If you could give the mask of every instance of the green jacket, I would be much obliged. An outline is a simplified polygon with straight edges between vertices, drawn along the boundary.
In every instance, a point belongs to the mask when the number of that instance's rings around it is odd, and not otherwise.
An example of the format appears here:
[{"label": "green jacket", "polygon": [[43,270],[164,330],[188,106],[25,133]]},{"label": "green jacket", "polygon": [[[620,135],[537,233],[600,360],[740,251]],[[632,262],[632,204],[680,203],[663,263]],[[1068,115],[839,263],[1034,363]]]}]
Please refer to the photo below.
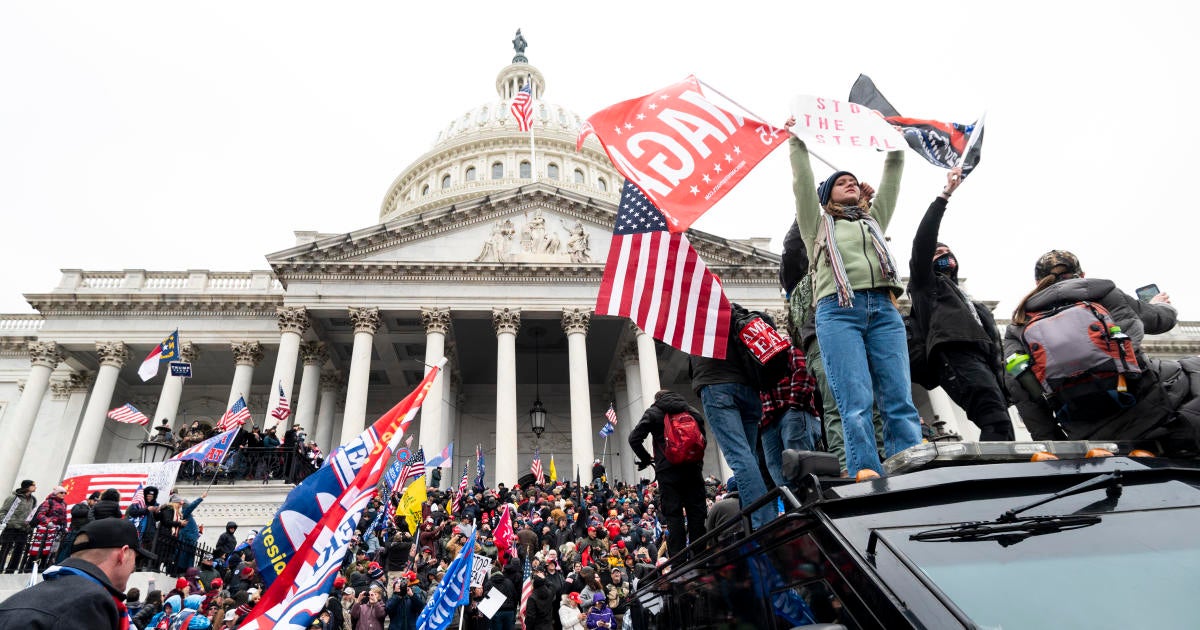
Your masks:
[{"label": "green jacket", "polygon": [[[4,528],[28,532],[31,528],[29,519],[36,505],[36,500],[31,494],[20,494],[19,489],[6,499],[0,507],[0,521],[12,508],[12,513]],[[13,508],[13,501],[17,501],[17,506]]]},{"label": "green jacket", "polygon": [[[816,192],[816,187],[807,149],[804,142],[794,137],[790,141],[790,152],[793,174],[793,188],[796,205],[797,223],[806,248],[812,257],[815,268],[814,296],[816,300],[837,293],[827,251],[818,256],[813,255],[822,211]],[[867,227],[862,221],[834,221],[835,233],[830,238],[835,238],[845,266],[852,290],[888,289],[897,296],[902,295],[904,288],[898,276],[895,280],[887,280],[884,276]],[[904,156],[903,151],[888,152],[881,181],[870,212],[882,230],[886,231],[895,209],[903,167]]]}]

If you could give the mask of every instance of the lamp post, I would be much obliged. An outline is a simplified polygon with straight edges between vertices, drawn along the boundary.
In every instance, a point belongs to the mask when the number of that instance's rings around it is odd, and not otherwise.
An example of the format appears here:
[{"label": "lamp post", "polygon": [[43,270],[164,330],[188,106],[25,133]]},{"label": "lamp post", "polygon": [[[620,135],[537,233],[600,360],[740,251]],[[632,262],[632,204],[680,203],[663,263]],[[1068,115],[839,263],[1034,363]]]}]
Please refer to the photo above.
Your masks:
[{"label": "lamp post", "polygon": [[543,330],[539,326],[530,331],[534,337],[535,345],[535,400],[529,412],[531,429],[535,434],[540,447],[540,437],[545,430],[547,412],[540,399],[540,347],[538,342],[538,338]]}]

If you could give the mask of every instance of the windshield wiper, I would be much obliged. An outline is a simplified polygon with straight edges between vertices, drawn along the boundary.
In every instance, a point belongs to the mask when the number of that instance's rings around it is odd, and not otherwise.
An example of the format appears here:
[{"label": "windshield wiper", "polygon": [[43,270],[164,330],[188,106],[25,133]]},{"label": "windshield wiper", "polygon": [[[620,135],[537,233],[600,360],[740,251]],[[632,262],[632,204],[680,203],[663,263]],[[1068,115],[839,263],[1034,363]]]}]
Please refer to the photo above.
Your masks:
[{"label": "windshield wiper", "polygon": [[1048,534],[1095,525],[1101,522],[1101,517],[1092,515],[1078,515],[1019,517],[1022,512],[1061,498],[1105,487],[1108,498],[1113,501],[1122,494],[1121,471],[1114,472],[1094,477],[1086,481],[1032,502],[1006,511],[993,521],[985,522],[969,522],[947,527],[930,529],[910,535],[910,539],[916,541],[984,541],[993,540],[1005,546],[1017,543],[1031,536]]}]

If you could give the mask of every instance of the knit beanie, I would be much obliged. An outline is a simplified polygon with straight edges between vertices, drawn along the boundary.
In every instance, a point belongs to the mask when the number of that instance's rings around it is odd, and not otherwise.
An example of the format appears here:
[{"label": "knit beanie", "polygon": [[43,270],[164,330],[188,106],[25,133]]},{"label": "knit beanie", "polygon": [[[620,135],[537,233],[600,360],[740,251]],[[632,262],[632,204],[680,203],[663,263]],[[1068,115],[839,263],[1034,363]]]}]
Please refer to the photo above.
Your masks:
[{"label": "knit beanie", "polygon": [[833,186],[837,179],[843,175],[850,175],[856,178],[853,174],[847,171],[837,171],[831,175],[817,187],[817,195],[821,206],[825,206],[829,203]]}]

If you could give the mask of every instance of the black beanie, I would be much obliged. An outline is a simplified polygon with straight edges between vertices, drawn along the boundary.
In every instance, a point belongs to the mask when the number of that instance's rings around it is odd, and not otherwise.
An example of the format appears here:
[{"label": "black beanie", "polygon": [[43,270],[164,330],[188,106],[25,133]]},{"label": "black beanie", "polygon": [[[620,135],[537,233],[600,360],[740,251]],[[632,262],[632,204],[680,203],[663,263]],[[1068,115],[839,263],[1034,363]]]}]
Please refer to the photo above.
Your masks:
[{"label": "black beanie", "polygon": [[833,186],[837,179],[843,175],[850,175],[856,178],[853,174],[847,171],[837,171],[831,175],[817,187],[817,195],[821,206],[825,206],[829,203]]}]

